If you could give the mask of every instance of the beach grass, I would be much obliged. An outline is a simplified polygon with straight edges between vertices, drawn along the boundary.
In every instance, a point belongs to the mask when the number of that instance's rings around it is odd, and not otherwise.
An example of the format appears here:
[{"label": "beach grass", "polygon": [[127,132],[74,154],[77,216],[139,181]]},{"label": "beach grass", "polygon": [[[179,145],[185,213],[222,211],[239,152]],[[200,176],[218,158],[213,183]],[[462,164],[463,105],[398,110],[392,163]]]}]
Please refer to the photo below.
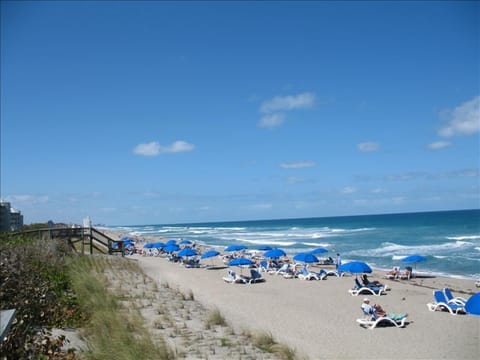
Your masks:
[{"label": "beach grass", "polygon": [[165,342],[157,343],[153,342],[138,313],[134,311],[127,311],[120,304],[120,296],[114,294],[106,289],[105,282],[101,281],[107,269],[112,268],[113,262],[102,256],[78,256],[70,266],[70,274],[74,290],[77,295],[79,303],[88,311],[90,320],[83,330],[83,335],[88,339],[89,349],[84,355],[86,359],[135,359],[141,360],[154,359],[173,359],[174,355]]},{"label": "beach grass", "polygon": [[288,360],[293,360],[297,358],[295,351],[291,348],[283,344],[278,343],[274,338],[272,334],[264,331],[260,331],[252,334],[251,335],[254,345],[260,349],[266,352],[272,353],[276,355],[281,359]]},{"label": "beach grass", "polygon": [[228,324],[227,323],[224,317],[218,309],[215,309],[211,311],[207,320],[207,327],[216,326],[225,326]]}]

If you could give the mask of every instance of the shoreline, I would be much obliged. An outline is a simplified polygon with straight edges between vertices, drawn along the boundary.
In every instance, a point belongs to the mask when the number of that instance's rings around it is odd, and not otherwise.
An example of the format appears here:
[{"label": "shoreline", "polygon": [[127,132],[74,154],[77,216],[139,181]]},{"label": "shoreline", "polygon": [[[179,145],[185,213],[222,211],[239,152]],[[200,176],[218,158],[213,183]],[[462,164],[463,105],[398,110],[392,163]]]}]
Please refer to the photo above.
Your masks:
[{"label": "shoreline", "polygon": [[[447,312],[428,310],[427,304],[433,302],[433,289],[451,288],[454,294],[459,296],[477,292],[474,281],[443,277],[416,278],[409,280],[388,280],[383,277],[385,272],[374,270],[370,278],[386,284],[391,290],[382,296],[352,296],[347,291],[352,288],[356,276],[332,277],[322,281],[313,280],[287,279],[277,275],[263,274],[267,282],[249,285],[227,284],[222,279],[228,271],[220,259],[214,258],[215,265],[221,265],[222,270],[207,270],[203,268],[186,268],[161,256],[153,257],[135,254],[126,258],[138,262],[143,271],[159,285],[166,283],[187,293],[192,292],[195,298],[207,308],[219,310],[235,330],[240,332],[244,329],[269,332],[277,341],[294,349],[299,358],[312,359],[326,358],[361,359],[431,359],[445,358],[476,359],[480,351],[480,317],[469,315],[452,315]],[[360,306],[364,297],[381,304],[389,313],[409,313],[405,328],[385,327],[368,330],[361,327],[355,320],[363,317]]]}]

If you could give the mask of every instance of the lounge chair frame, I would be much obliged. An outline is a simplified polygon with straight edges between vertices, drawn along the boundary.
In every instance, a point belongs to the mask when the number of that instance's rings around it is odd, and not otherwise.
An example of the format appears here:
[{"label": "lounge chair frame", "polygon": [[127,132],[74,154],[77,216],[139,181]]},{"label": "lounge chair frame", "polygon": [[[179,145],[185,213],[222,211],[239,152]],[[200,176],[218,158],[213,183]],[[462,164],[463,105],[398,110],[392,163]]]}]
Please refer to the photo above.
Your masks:
[{"label": "lounge chair frame", "polygon": [[450,314],[454,315],[458,315],[460,313],[466,313],[464,306],[453,303],[449,304],[442,290],[434,290],[433,292],[434,298],[436,302],[434,303],[427,303],[427,307],[431,312],[439,310],[443,310],[441,311],[447,310]]},{"label": "lounge chair frame", "polygon": [[455,304],[464,307],[467,301],[465,298],[457,296],[458,297],[453,296],[453,295],[450,288],[443,288],[443,290],[442,290],[449,305],[450,304]]},{"label": "lounge chair frame", "polygon": [[407,318],[406,316],[404,317],[400,320],[395,320],[387,316],[383,316],[385,317],[380,317],[375,320],[365,318],[356,320],[360,325],[369,329],[372,330],[378,326],[380,324],[385,324],[389,325],[389,324],[393,325],[398,328],[401,328],[405,326],[405,323]]},{"label": "lounge chair frame", "polygon": [[353,288],[348,290],[349,293],[353,296],[357,296],[361,294],[369,293],[372,295],[376,296],[380,296],[384,293],[386,293],[387,287],[388,289],[387,285],[375,287],[362,286],[359,282],[358,279],[355,279],[356,286]]}]

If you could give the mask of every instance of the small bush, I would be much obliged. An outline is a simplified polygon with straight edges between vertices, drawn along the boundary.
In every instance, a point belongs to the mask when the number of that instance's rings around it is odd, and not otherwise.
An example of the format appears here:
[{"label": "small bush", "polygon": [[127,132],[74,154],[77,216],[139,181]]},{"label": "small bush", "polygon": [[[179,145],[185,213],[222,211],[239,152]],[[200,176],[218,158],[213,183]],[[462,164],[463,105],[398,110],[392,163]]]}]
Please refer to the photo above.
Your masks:
[{"label": "small bush", "polygon": [[210,314],[210,315],[207,320],[207,325],[209,328],[213,325],[226,326],[226,324],[227,324],[225,319],[218,309],[214,309]]}]

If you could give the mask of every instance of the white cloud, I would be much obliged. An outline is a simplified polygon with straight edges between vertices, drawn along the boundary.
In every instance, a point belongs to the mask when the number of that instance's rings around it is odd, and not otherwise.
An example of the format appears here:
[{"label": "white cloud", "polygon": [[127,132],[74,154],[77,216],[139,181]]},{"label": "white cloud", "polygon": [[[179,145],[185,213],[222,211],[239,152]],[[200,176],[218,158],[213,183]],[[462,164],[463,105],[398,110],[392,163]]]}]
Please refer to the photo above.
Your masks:
[{"label": "white cloud", "polygon": [[49,201],[49,197],[46,195],[36,196],[38,195],[12,195],[6,197],[6,201],[8,202],[15,203],[32,204],[45,203]]},{"label": "white cloud", "polygon": [[428,148],[431,150],[440,150],[451,146],[452,145],[451,142],[445,141],[439,141],[428,144]]},{"label": "white cloud", "polygon": [[450,112],[449,117],[451,118],[448,124],[441,128],[438,132],[439,136],[448,137],[463,135],[471,135],[480,131],[480,96],[477,96],[455,108],[454,110]]},{"label": "white cloud", "polygon": [[277,96],[270,100],[266,101],[261,104],[260,111],[263,113],[270,113],[285,110],[291,110],[305,108],[310,108],[314,105],[315,101],[315,93],[304,93],[292,96]]},{"label": "white cloud", "polygon": [[272,114],[266,115],[262,117],[258,123],[259,128],[260,127],[269,128],[273,128],[278,126],[282,124],[285,120],[285,115],[282,113],[274,113]]},{"label": "white cloud", "polygon": [[354,193],[357,191],[356,188],[352,187],[346,187],[341,190],[341,193],[345,194],[349,194]]},{"label": "white cloud", "polygon": [[283,163],[280,165],[282,168],[289,169],[295,169],[312,167],[316,166],[316,163],[313,161],[298,161],[300,162],[295,162]]},{"label": "white cloud", "polygon": [[192,151],[195,147],[194,145],[184,141],[179,140],[168,146],[161,146],[158,142],[154,141],[149,143],[139,144],[133,150],[134,154],[146,156],[156,156],[162,153],[175,153]]},{"label": "white cloud", "polygon": [[377,151],[379,148],[379,144],[374,142],[366,142],[362,143],[359,143],[357,146],[358,150],[362,152],[370,152]]},{"label": "white cloud", "polygon": [[304,109],[313,107],[315,103],[315,94],[307,92],[297,95],[281,96],[277,96],[269,100],[263,102],[260,107],[260,113],[266,114],[259,121],[257,125],[260,127],[271,128],[279,126],[285,122],[286,116],[283,112],[298,109]]}]

